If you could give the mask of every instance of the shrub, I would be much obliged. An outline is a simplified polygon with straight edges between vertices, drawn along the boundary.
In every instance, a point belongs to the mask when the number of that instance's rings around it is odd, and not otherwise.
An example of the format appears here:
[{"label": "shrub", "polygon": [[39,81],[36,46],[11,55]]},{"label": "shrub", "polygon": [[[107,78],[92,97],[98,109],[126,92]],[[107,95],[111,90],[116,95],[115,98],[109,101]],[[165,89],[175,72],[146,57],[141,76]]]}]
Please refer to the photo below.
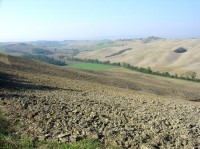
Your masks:
[{"label": "shrub", "polygon": [[184,47],[180,47],[177,49],[173,51],[177,53],[182,53],[187,52],[187,49],[183,48]]}]

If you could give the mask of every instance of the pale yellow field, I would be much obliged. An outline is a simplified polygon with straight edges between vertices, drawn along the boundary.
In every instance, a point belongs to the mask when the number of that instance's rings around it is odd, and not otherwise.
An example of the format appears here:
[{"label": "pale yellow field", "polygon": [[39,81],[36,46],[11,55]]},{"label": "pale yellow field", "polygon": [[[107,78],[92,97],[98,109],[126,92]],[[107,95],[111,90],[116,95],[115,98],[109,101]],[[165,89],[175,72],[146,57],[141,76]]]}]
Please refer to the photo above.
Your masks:
[{"label": "pale yellow field", "polygon": [[[150,67],[154,70],[163,71],[167,71],[173,74],[178,73],[176,74],[182,75],[180,74],[190,75],[191,72],[196,72],[198,77],[200,77],[200,39],[184,39],[180,40],[170,39],[162,39],[158,40],[152,40],[149,42],[144,42],[140,40],[128,41],[114,41],[121,46],[111,47],[105,48],[93,51],[83,51],[76,56],[79,58],[85,58],[98,59],[103,61],[105,60],[109,60],[112,62],[126,62],[136,66]],[[128,48],[132,48],[132,50],[127,51],[121,54],[113,56],[107,58],[105,57],[115,53]],[[174,50],[180,47],[185,47],[188,51],[184,53],[175,53]]]}]

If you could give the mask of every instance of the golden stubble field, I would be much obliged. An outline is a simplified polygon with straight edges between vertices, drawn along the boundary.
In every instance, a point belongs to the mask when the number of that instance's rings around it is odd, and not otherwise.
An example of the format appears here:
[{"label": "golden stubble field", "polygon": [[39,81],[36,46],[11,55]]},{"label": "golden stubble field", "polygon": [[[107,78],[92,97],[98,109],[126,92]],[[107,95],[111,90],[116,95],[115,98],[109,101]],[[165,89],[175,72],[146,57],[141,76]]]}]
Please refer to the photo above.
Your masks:
[{"label": "golden stubble field", "polygon": [[16,131],[20,134],[27,134],[35,140],[53,140],[61,142],[73,142],[88,138],[96,139],[106,144],[112,144],[116,146],[128,148],[192,148],[195,144],[200,142],[200,123],[199,119],[200,115],[200,93],[199,95],[200,84],[196,83],[146,75],[121,69],[116,69],[101,71],[78,70],[58,67],[35,61],[9,56],[1,56],[0,59],[4,57],[4,61],[0,61],[1,70],[0,73],[0,104],[1,110],[15,122],[20,123],[20,127]]},{"label": "golden stubble field", "polygon": [[[200,51],[199,53],[200,47],[200,39],[158,39],[160,40],[140,41],[142,40],[124,41],[115,41],[116,46],[112,47],[107,47],[90,51],[85,51],[81,52],[76,56],[79,58],[83,58],[98,59],[102,61],[109,60],[112,62],[126,62],[136,66],[145,67],[151,67],[153,70],[165,72],[166,71],[174,74],[176,73],[180,75],[184,74],[185,75],[189,75],[193,72],[196,72],[198,77],[200,77]],[[187,52],[183,53],[176,53],[173,51],[180,47],[183,47],[187,49]],[[109,57],[105,57],[128,48],[132,48],[132,50],[129,50],[121,54]]]}]

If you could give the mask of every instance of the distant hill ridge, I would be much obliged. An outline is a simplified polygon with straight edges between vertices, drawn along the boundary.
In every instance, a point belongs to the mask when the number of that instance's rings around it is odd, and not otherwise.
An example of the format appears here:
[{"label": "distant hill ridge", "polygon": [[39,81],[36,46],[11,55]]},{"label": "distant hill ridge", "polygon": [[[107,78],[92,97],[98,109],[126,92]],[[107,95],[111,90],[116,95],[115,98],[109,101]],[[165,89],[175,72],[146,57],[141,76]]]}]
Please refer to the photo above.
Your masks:
[{"label": "distant hill ridge", "polygon": [[11,44],[3,45],[1,47],[2,50],[1,51],[6,53],[17,54],[46,54],[44,55],[49,54],[53,54],[53,51],[52,53],[51,49],[40,46],[36,46],[31,44],[23,43],[15,43]]},{"label": "distant hill ridge", "polygon": [[[86,58],[91,59],[99,59],[100,61],[104,61],[108,60],[111,62],[125,62],[135,66],[144,67],[151,67],[155,71],[168,72],[172,74],[176,74],[183,75],[187,76],[187,74],[192,72],[196,72],[198,77],[200,77],[200,51],[199,53],[200,47],[200,39],[165,39],[154,37],[150,37],[146,39],[141,39],[125,41],[120,40],[113,43],[118,46],[112,47],[107,47],[100,49],[80,52],[76,57],[82,59]],[[131,48],[133,49],[122,54],[114,54],[119,53],[125,49],[128,49]],[[174,52],[181,47],[185,49],[183,52],[183,50]]]}]

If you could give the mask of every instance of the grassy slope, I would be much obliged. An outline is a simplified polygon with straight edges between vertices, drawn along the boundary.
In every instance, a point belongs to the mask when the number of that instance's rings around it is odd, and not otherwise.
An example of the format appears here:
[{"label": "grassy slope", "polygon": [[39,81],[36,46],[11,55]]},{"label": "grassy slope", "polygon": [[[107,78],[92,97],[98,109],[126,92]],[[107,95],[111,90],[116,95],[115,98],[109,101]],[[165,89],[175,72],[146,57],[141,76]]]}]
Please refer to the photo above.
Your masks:
[{"label": "grassy slope", "polygon": [[73,64],[68,67],[72,68],[83,69],[96,70],[100,70],[111,69],[115,67],[113,66],[105,65],[101,64],[87,63],[79,63],[77,64]]}]

